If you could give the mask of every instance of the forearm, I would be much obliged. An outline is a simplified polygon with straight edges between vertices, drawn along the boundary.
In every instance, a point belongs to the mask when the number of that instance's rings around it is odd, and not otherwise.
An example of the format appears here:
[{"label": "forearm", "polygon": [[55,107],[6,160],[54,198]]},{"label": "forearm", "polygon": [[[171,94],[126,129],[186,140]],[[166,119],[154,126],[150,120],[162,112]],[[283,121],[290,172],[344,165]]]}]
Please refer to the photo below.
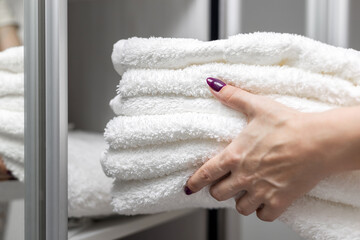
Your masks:
[{"label": "forearm", "polygon": [[309,130],[310,135],[319,149],[319,154],[327,161],[325,167],[328,168],[330,174],[340,173],[340,172],[360,169],[360,106],[355,107],[339,108],[314,115],[313,123]]}]

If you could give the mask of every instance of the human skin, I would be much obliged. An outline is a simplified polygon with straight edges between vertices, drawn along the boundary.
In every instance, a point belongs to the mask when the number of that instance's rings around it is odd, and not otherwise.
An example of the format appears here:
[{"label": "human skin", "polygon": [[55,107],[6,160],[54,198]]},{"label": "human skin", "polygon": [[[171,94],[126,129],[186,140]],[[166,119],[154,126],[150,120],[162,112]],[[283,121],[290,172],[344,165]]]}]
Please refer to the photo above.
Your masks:
[{"label": "human skin", "polygon": [[213,95],[222,103],[246,115],[248,124],[244,130],[219,154],[205,162],[188,180],[184,189],[186,194],[195,194],[205,186],[210,185],[210,195],[220,202],[232,198],[242,191],[246,191],[242,197],[236,199],[236,208],[239,213],[246,216],[256,211],[258,218],[264,221],[272,221],[279,217],[293,201],[307,193],[321,180],[331,175],[347,171],[360,169],[360,106],[339,108],[319,113],[302,113],[263,96],[256,95],[238,88],[228,85],[217,79],[208,78],[207,82]]},{"label": "human skin", "polygon": [[10,26],[6,26],[0,27],[0,51],[2,51],[8,48],[21,45],[20,44],[20,41],[18,36],[17,34],[17,30],[16,26],[8,25]]}]

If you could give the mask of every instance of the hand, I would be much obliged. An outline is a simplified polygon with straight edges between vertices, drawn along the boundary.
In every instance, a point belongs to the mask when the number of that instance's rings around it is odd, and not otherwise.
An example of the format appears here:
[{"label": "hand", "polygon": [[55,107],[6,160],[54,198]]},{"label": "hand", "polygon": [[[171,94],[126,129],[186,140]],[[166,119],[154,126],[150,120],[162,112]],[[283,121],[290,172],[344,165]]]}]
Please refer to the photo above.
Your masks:
[{"label": "hand", "polygon": [[6,26],[0,27],[0,51],[2,51],[8,48],[18,46],[20,45],[20,41],[18,36],[17,33],[17,29],[15,26],[9,25],[10,26]]},{"label": "hand", "polygon": [[339,167],[339,157],[349,157],[355,153],[345,151],[346,146],[337,139],[345,133],[342,129],[334,127],[334,131],[329,131],[329,127],[335,126],[338,122],[329,120],[339,118],[330,111],[326,114],[320,113],[301,113],[263,96],[255,95],[235,87],[228,85],[217,79],[207,78],[208,84],[212,87],[211,91],[216,98],[226,105],[245,114],[248,120],[248,125],[221,153],[204,163],[188,180],[184,191],[189,194],[199,191],[204,187],[211,184],[210,193],[216,200],[223,201],[233,197],[243,190],[246,194],[236,200],[236,210],[243,215],[248,215],[256,211],[259,218],[265,221],[274,221],[296,199],[308,192],[322,179],[341,170],[346,170],[345,167]]}]

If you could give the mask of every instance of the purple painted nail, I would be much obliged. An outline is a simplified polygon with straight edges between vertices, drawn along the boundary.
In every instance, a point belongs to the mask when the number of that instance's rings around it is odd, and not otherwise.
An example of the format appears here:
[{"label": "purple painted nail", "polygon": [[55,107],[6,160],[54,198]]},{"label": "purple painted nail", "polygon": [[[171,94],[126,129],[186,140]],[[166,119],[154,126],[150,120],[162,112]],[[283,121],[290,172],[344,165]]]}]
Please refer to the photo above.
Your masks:
[{"label": "purple painted nail", "polygon": [[189,195],[193,193],[186,185],[184,189],[184,190],[187,196],[188,195]]},{"label": "purple painted nail", "polygon": [[207,83],[211,88],[217,92],[219,92],[226,84],[222,81],[216,78],[215,78],[210,77],[206,79]]}]

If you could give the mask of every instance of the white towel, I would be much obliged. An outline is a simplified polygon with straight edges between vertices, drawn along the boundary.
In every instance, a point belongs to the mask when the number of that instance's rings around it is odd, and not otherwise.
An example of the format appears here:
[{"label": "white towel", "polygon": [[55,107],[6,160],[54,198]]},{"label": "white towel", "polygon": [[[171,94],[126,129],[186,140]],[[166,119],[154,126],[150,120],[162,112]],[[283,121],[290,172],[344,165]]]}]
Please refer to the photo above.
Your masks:
[{"label": "white towel", "polygon": [[255,66],[240,64],[233,64],[214,63],[188,67],[180,70],[170,70],[130,69],[123,75],[118,88],[118,94],[122,97],[134,97],[150,95],[154,96],[165,95],[178,95],[201,98],[213,98],[206,82],[207,77],[221,78],[224,82],[229,84],[257,94],[274,94],[295,96],[303,98],[307,98],[333,104],[344,105],[350,105],[359,104],[360,100],[360,86],[340,78],[319,74],[312,73],[299,69],[275,66]]},{"label": "white towel", "polygon": [[101,153],[106,145],[104,140],[101,134],[88,132],[77,131],[73,132],[69,132],[68,145],[68,213],[69,217],[79,217],[90,216],[109,215],[113,213],[111,205],[111,189],[113,180],[106,177],[102,169],[99,161]]},{"label": "white towel", "polygon": [[360,58],[359,53],[353,50],[340,48],[328,45],[302,36],[292,34],[270,33],[258,32],[256,33],[235,35],[225,40],[220,40],[209,42],[204,42],[192,39],[154,38],[131,38],[127,40],[120,40],[114,46],[112,56],[112,60],[115,68],[120,75],[130,68],[176,69],[195,64],[201,64],[215,62],[242,63],[252,65],[284,65],[297,68],[316,73],[321,73],[342,78],[357,84],[360,84]]},{"label": "white towel", "polygon": [[15,137],[19,139],[23,139],[24,135],[24,114],[23,112],[19,112],[8,110],[1,110],[0,108],[0,135]]},{"label": "white towel", "polygon": [[107,124],[104,135],[107,142],[112,149],[142,147],[149,145],[173,142],[184,140],[199,139],[214,139],[221,141],[229,142],[239,134],[246,124],[246,118],[225,117],[212,114],[188,113],[176,113],[178,114],[158,115],[126,116],[116,117]]},{"label": "white towel", "polygon": [[[115,98],[110,101],[110,106],[116,115],[132,116],[149,115],[159,115],[190,112],[214,114],[230,117],[242,117],[242,114],[230,108],[225,106],[219,101],[213,98],[199,98],[179,96],[146,96],[123,98],[118,94]],[[270,98],[295,109],[305,112],[319,112],[338,107],[339,106],[324,103],[314,100],[289,96],[275,95],[266,95]]]},{"label": "white towel", "polygon": [[[101,163],[106,174],[118,180],[115,184],[131,189],[131,184],[146,185],[153,181],[159,181],[164,178],[168,178],[164,182],[168,183],[177,173],[185,185],[186,176],[183,172],[199,167],[203,162],[223,149],[229,141],[239,134],[245,125],[240,119],[226,118],[209,114],[196,114],[192,113],[187,114],[160,115],[129,117],[119,117],[114,120],[126,120],[121,125],[117,122],[110,122],[109,125],[118,126],[116,136],[107,139],[111,147],[104,153]],[[360,183],[360,171],[354,171],[331,177],[319,183],[313,190],[313,196],[327,200],[349,204],[360,207]],[[132,210],[141,213],[147,208],[155,211],[149,200],[144,200],[146,204],[142,208],[132,204],[132,201],[139,201],[123,190],[115,187],[115,191],[122,191],[118,194],[129,201],[129,206],[133,206]],[[138,191],[139,196],[144,196],[137,186],[133,191]],[[173,187],[181,192],[179,183]],[[113,128],[107,128],[107,131],[114,132]],[[123,209],[119,208],[120,213],[126,213]],[[113,139],[118,141],[113,145]],[[162,199],[160,195],[156,199]],[[160,204],[159,209],[164,205]]]},{"label": "white towel", "polygon": [[[111,195],[112,179],[106,177],[101,168],[99,161],[101,153],[106,145],[104,140],[102,134],[77,131],[69,133],[68,144],[68,213],[69,217],[99,216],[112,214],[112,208],[110,203],[111,199]],[[21,181],[24,181],[24,145],[22,141],[8,137],[4,137],[0,135],[0,155],[3,157],[6,167],[13,172],[11,173]]]},{"label": "white towel", "polygon": [[9,48],[1,52],[0,53],[0,70],[3,70],[15,73],[23,73],[24,71],[24,47],[22,46],[18,46],[20,47],[15,47]]},{"label": "white towel", "polygon": [[0,97],[0,109],[2,110],[15,111],[20,112],[24,112],[24,97],[22,96],[6,96],[4,97]]},{"label": "white towel", "polygon": [[[108,123],[104,135],[110,147],[102,156],[102,165],[106,174],[110,177],[126,180],[135,179],[148,179],[165,175],[177,171],[182,170],[194,165],[198,166],[203,161],[225,147],[228,142],[239,134],[245,125],[246,120],[242,114],[223,105],[216,99],[202,99],[198,98],[183,102],[184,98],[148,97],[141,97],[136,101],[132,101],[133,104],[119,103],[115,104],[116,99],[111,102],[117,106],[121,106],[122,112],[127,111],[135,116],[120,116],[115,118]],[[300,111],[324,111],[330,109],[328,105],[294,97],[282,97],[278,96],[281,102]],[[156,109],[163,115],[157,115]],[[196,105],[194,103],[207,103]]]},{"label": "white towel", "polygon": [[301,235],[304,239],[323,240],[351,240],[360,239],[360,229],[359,225],[360,221],[360,212],[359,208],[354,208],[350,206],[343,205],[308,197],[303,197],[294,202],[291,207],[288,208],[286,212],[279,217],[279,220],[287,224],[295,231]]},{"label": "white towel", "polygon": [[[352,106],[360,104],[360,54],[354,50],[333,47],[304,37],[288,34],[262,33],[236,35],[225,40],[202,42],[190,39],[136,38],[121,40],[115,44],[112,58],[115,69],[122,75],[117,96],[109,103],[117,116],[111,120],[106,127],[104,135],[109,147],[104,153],[101,162],[105,173],[109,176],[115,178],[112,204],[116,212],[127,215],[159,212],[182,208],[204,207],[209,208],[235,207],[235,199],[219,202],[209,195],[209,185],[197,193],[189,196],[184,194],[183,188],[187,180],[204,161],[219,152],[245,127],[246,121],[243,115],[216,102],[211,94],[205,81],[207,77],[221,78],[227,83],[261,95],[266,95],[284,104],[301,111],[322,111],[341,106]],[[312,239],[360,239],[360,202],[360,171],[353,171],[326,178],[307,194],[293,203],[280,218],[303,236]]]},{"label": "white towel", "polygon": [[12,95],[23,96],[24,94],[24,74],[22,73],[13,73],[5,71],[0,70],[0,97],[7,96],[14,96]]},{"label": "white towel", "polygon": [[[360,238],[360,210],[359,208],[360,188],[359,184],[351,185],[356,187],[352,189],[342,189],[342,182],[330,181],[327,183],[336,184],[333,187],[340,191],[335,196],[339,201],[320,200],[319,198],[326,196],[309,197],[316,195],[316,191],[317,187],[305,196],[295,201],[279,218],[279,220],[286,223],[302,236],[307,238],[316,240],[321,239],[346,239],[351,240]],[[235,208],[235,199],[231,198],[225,201],[220,202],[211,197],[208,185],[197,193],[190,195],[185,195],[183,188],[187,180],[193,173],[196,169],[190,169],[184,171],[176,172],[171,175],[160,178],[156,178],[148,180],[134,181],[116,181],[113,188],[113,198],[112,203],[114,210],[120,214],[131,215],[147,213],[154,213],[184,208]],[[354,182],[360,180],[358,172],[356,178],[352,179]],[[337,202],[347,201],[348,206]],[[336,192],[326,193],[333,197]],[[346,192],[346,197],[341,194]],[[350,193],[349,190],[356,190]],[[351,194],[351,198],[346,198]],[[351,205],[356,205],[356,208]]]},{"label": "white towel", "polygon": [[[115,180],[113,190],[114,197],[112,201],[115,211],[121,214],[129,215],[167,211],[174,209],[198,207],[212,208],[227,207],[234,207],[234,198],[220,202],[211,197],[209,193],[209,185],[193,195],[185,195],[183,189],[189,177],[196,171],[197,167],[192,167],[185,170],[175,172],[171,174],[162,177],[143,180],[131,180],[129,181]],[[359,208],[360,206],[360,184],[352,184],[360,181],[360,171],[355,171],[350,174],[341,174],[330,177],[323,180],[306,195],[320,199]]]}]

